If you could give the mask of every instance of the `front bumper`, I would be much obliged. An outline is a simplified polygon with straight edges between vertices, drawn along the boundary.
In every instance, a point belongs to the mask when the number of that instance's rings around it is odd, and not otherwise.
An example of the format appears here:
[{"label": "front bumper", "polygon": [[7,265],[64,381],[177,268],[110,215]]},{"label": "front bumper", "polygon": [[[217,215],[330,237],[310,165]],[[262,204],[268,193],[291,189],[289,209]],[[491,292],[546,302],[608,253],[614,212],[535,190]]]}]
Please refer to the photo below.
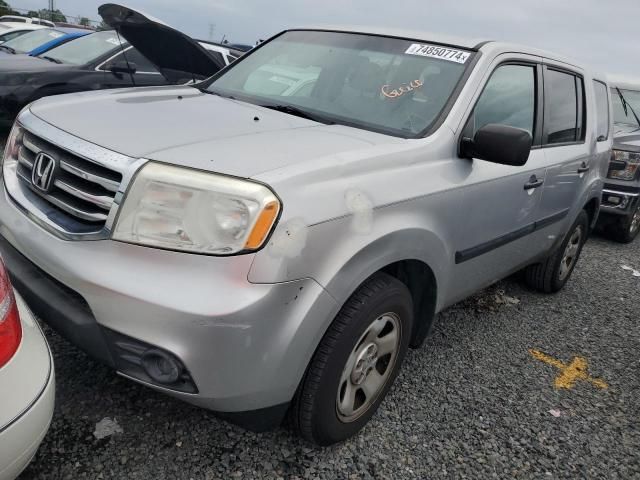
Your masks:
[{"label": "front bumper", "polygon": [[605,184],[602,195],[602,204],[601,202],[602,213],[616,215],[626,216],[633,212],[640,198],[640,187],[614,184]]},{"label": "front bumper", "polygon": [[[86,352],[131,378],[194,404],[222,412],[244,412],[285,404],[291,400],[316,346],[337,309],[334,299],[314,280],[308,279],[276,284],[252,284],[247,279],[253,256],[214,257],[166,251],[106,240],[96,241],[65,241],[47,233],[20,212],[3,189],[0,201],[0,249],[17,288],[31,304],[37,314]],[[121,338],[166,351],[182,363],[196,388],[191,392],[178,390],[141,377],[122,368]]]},{"label": "front bumper", "polygon": [[20,297],[16,296],[23,329],[23,336],[20,347],[12,359],[0,371],[0,388],[3,393],[1,401],[3,407],[0,420],[0,480],[13,480],[28,465],[46,434],[52,418],[55,393],[55,378],[51,353],[37,323]]}]

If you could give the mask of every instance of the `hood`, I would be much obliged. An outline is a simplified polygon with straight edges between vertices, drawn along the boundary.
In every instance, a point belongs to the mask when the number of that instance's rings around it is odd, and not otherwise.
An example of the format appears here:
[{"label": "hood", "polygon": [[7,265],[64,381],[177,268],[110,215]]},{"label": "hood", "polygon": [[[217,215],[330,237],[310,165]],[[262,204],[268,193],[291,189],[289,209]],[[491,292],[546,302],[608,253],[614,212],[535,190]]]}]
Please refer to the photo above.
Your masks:
[{"label": "hood", "polygon": [[188,36],[169,26],[163,22],[136,10],[116,4],[104,4],[99,7],[98,12],[106,24],[118,31],[120,35],[124,38],[157,67],[160,72],[171,81],[184,78],[186,72],[201,78],[208,78],[224,67],[200,45]]},{"label": "hood", "polygon": [[72,66],[69,65],[59,64],[40,58],[30,56],[26,54],[14,54],[0,57],[0,86],[9,82],[9,84],[15,83],[16,76],[6,74],[48,72],[53,70],[68,69]]},{"label": "hood", "polygon": [[640,152],[640,128],[637,128],[632,131],[622,133],[618,131],[614,137],[614,144],[613,148],[617,150],[622,150],[636,152]]},{"label": "hood", "polygon": [[[191,86],[176,87],[154,87],[80,93],[43,98],[30,106],[32,113],[45,121],[74,135],[114,151],[136,158],[144,158],[242,177],[248,177],[310,159],[366,148],[383,143],[398,143],[397,138],[340,125],[326,125],[298,117],[202,92]],[[87,115],[87,112],[100,112],[100,115]]]}]

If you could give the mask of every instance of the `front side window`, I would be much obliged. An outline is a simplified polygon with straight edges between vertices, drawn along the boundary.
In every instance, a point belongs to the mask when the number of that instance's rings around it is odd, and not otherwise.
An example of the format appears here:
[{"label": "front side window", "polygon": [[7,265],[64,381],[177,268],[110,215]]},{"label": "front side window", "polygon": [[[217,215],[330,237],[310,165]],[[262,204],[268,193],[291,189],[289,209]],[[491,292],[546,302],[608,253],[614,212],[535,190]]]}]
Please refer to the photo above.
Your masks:
[{"label": "front side window", "polygon": [[597,141],[607,141],[609,134],[609,127],[610,121],[609,108],[608,93],[606,85],[603,83],[598,81],[594,81],[594,88],[596,104],[597,126]]},{"label": "front side window", "polygon": [[75,65],[84,65],[99,58],[104,55],[122,45],[120,38],[114,31],[106,31],[89,34],[73,40],[46,52],[44,55],[61,63]]},{"label": "front side window", "polygon": [[16,53],[26,53],[42,45],[65,35],[64,33],[56,30],[48,29],[42,29],[38,30],[35,30],[6,42],[4,45],[15,50]]},{"label": "front side window", "polygon": [[640,119],[640,90],[619,89],[613,88],[611,92],[614,119],[614,123],[625,126],[640,127],[639,121],[635,119],[634,112]]},{"label": "front side window", "polygon": [[543,143],[548,144],[573,143],[583,139],[583,133],[582,128],[584,107],[583,84],[581,78],[569,73],[548,69],[545,73],[545,133]]},{"label": "front side window", "polygon": [[114,57],[99,68],[102,70],[108,69],[110,65],[121,62],[131,64],[135,64],[136,69],[136,73],[159,73],[154,65],[136,49],[131,47]]},{"label": "front side window", "polygon": [[471,120],[473,128],[472,134],[487,124],[500,124],[527,130],[533,137],[535,120],[536,76],[535,66],[521,65],[501,65],[494,71],[484,89],[474,109]]},{"label": "front side window", "polygon": [[314,114],[330,121],[401,136],[418,136],[432,125],[443,110],[471,60],[471,52],[458,48],[448,48],[417,41],[359,34],[315,31],[289,31],[244,57],[206,85],[211,92],[260,105],[283,105]]}]

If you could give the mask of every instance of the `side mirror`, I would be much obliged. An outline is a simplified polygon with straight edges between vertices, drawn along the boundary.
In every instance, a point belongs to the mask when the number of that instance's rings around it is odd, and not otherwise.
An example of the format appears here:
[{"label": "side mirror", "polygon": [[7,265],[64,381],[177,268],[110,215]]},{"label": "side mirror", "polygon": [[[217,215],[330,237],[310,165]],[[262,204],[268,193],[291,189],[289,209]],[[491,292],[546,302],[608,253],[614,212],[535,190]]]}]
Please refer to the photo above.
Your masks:
[{"label": "side mirror", "polygon": [[526,164],[529,156],[533,140],[531,134],[525,130],[509,126],[496,124],[487,124],[477,131],[473,139],[467,138],[462,138],[460,149],[460,156],[467,158],[475,158],[495,163],[513,166],[522,166]]},{"label": "side mirror", "polygon": [[137,72],[137,67],[135,63],[130,62],[128,63],[124,61],[118,61],[113,63],[112,63],[107,66],[107,70],[108,70],[115,74],[133,74]]}]

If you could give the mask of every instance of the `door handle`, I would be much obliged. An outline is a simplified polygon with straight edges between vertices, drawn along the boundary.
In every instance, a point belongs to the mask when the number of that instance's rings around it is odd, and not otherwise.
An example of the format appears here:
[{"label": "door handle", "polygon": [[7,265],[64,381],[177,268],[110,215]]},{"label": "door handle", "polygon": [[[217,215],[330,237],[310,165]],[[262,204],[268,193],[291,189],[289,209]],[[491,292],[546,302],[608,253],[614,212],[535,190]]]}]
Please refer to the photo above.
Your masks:
[{"label": "door handle", "polygon": [[577,172],[580,173],[584,173],[590,170],[590,166],[587,165],[586,162],[582,162],[581,166],[578,168]]},{"label": "door handle", "polygon": [[537,188],[543,185],[544,181],[545,180],[540,180],[534,175],[532,175],[529,180],[524,186],[524,190],[528,190]]}]

